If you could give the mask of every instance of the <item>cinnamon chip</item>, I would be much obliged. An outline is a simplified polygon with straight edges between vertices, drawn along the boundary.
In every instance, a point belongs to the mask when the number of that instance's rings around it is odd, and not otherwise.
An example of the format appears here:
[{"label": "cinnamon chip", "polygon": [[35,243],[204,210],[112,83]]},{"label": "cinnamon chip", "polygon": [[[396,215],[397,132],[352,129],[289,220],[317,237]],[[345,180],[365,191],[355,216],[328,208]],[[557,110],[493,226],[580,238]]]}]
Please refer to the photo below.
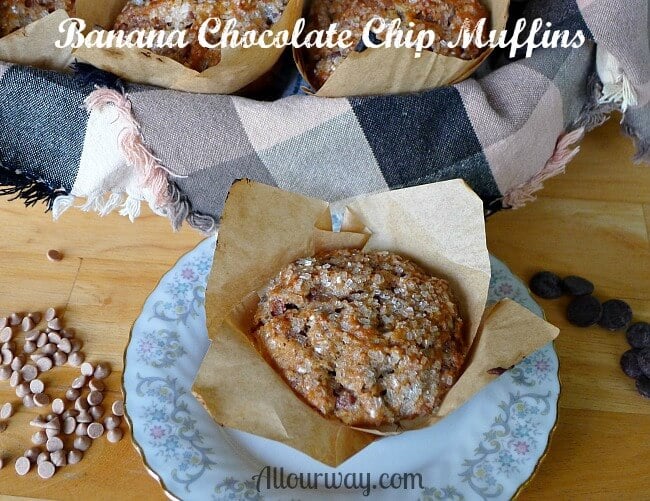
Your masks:
[{"label": "cinnamon chip", "polygon": [[53,262],[58,262],[62,260],[63,259],[63,255],[60,251],[53,249],[51,249],[46,252],[47,259]]}]

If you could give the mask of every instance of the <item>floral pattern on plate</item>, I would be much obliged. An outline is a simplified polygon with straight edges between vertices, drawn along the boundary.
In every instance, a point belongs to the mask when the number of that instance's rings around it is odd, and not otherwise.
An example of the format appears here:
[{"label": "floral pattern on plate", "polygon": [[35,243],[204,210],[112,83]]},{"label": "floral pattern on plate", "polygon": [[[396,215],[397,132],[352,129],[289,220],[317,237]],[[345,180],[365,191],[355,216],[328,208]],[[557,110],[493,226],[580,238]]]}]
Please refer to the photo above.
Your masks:
[{"label": "floral pattern on plate", "polygon": [[[297,452],[266,440],[237,432],[229,433],[215,424],[191,392],[192,382],[208,346],[204,306],[206,285],[215,247],[215,239],[208,239],[180,260],[162,280],[145,304],[142,313],[135,323],[125,357],[124,387],[126,396],[126,408],[134,439],[149,470],[160,480],[168,495],[184,499],[234,500],[335,498],[342,493],[351,498],[365,499],[362,493],[353,491],[258,491],[253,478],[260,470],[251,463],[265,464],[262,458],[253,458],[258,451],[271,450],[268,454],[282,464],[283,454],[289,462],[301,460]],[[387,468],[369,450],[374,447],[415,449],[423,437],[415,438],[415,434],[426,435],[431,442],[430,452],[414,451],[412,462],[421,464],[405,471],[421,471],[427,480],[407,496],[401,491],[399,497],[426,500],[509,499],[531,475],[545,450],[556,419],[559,392],[558,361],[552,345],[548,345],[505,373],[457,412],[434,427],[378,441],[338,468],[342,471],[362,465],[374,474]],[[492,275],[489,294],[489,303],[508,297],[522,304],[538,315],[542,314],[525,287],[500,261],[492,258]],[[392,491],[373,491],[373,498],[390,499]],[[305,457],[312,470],[323,466]],[[237,439],[253,444],[248,453]]]}]

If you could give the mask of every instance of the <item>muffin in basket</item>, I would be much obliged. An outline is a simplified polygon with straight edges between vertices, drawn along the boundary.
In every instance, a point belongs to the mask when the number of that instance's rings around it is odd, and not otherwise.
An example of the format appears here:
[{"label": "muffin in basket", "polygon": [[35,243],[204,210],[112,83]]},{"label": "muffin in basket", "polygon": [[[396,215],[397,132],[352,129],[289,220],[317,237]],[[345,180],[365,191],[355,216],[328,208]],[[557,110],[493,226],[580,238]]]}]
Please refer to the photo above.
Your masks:
[{"label": "muffin in basket", "polygon": [[460,374],[466,351],[459,308],[447,281],[432,277],[411,261],[390,252],[364,252],[357,250],[336,250],[297,260],[274,277],[262,295],[255,317],[256,325],[254,336],[262,353],[298,395],[325,416],[337,418],[348,426],[377,427],[432,414],[437,410],[443,397]]},{"label": "muffin in basket", "polygon": [[437,35],[432,50],[439,54],[468,60],[475,59],[482,53],[482,49],[473,44],[466,47],[447,47],[446,42],[456,42],[461,32],[463,23],[467,22],[470,30],[475,28],[481,18],[489,19],[489,13],[480,0],[421,0],[416,2],[408,0],[313,0],[308,17],[307,30],[325,30],[333,23],[337,23],[337,31],[350,30],[352,34],[353,46],[349,48],[308,48],[301,51],[305,66],[306,78],[315,89],[321,88],[344,59],[354,50],[363,50],[362,37],[365,26],[375,17],[382,18],[387,24],[399,18],[403,29],[409,29],[409,23],[413,23],[412,29],[416,34],[423,30],[432,30]]}]

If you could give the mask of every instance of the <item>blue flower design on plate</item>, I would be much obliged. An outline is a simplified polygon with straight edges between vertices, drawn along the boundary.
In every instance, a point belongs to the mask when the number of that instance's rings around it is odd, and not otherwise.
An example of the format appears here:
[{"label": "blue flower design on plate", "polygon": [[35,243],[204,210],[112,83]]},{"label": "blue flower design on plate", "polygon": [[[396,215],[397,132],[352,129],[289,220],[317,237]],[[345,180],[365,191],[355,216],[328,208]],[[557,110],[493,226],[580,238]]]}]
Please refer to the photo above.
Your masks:
[{"label": "blue flower design on plate", "polygon": [[170,473],[175,481],[184,485],[188,493],[191,485],[217,464],[209,447],[205,445],[203,436],[195,427],[196,421],[191,415],[186,401],[187,391],[179,385],[176,379],[155,377],[143,377],[139,373],[136,394],[140,397],[150,397],[154,403],[143,407],[142,419],[143,429],[148,436],[148,444],[164,461],[174,466]]},{"label": "blue flower design on plate", "polygon": [[[150,297],[134,326],[131,340],[127,349],[124,381],[127,413],[132,423],[134,438],[148,466],[171,495],[184,499],[244,500],[325,498],[324,492],[258,492],[252,476],[258,472],[233,438],[215,424],[191,392],[191,385],[208,345],[204,306],[206,285],[216,242],[210,238],[180,260],[164,278]],[[550,344],[505,373],[486,389],[495,392],[489,396],[476,395],[463,414],[472,424],[461,431],[457,443],[444,444],[445,469],[435,465],[423,467],[428,480],[422,489],[400,497],[423,500],[508,499],[529,478],[545,448],[556,418],[556,406],[559,393],[558,360]],[[493,258],[488,302],[494,302],[507,297],[519,302],[538,315],[543,313],[532,300],[525,286],[500,262]],[[374,498],[391,500],[396,493],[373,491]],[[445,436],[438,436],[429,446],[432,450]],[[351,493],[345,497],[365,499],[361,494]],[[442,477],[437,472],[442,470],[452,472]],[[258,448],[268,447],[261,438]],[[294,454],[287,447],[286,455]],[[441,425],[455,417],[449,416]]]},{"label": "blue flower design on plate", "polygon": [[203,254],[192,258],[177,270],[175,268],[173,278],[162,284],[165,299],[156,301],[153,307],[152,318],[186,325],[189,319],[195,319],[201,314],[200,310],[204,305],[207,276],[211,268],[212,258],[209,254]]}]

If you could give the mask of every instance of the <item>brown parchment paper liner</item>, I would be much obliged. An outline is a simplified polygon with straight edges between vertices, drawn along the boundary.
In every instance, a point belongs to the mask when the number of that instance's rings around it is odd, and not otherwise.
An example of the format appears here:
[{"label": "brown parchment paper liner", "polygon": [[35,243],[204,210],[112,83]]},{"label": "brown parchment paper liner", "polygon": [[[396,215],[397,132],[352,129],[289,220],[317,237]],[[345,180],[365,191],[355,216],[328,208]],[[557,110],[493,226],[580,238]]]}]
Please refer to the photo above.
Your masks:
[{"label": "brown parchment paper liner", "polygon": [[[267,49],[256,46],[248,49],[222,49],[222,58],[219,64],[200,73],[184,66],[173,59],[157,55],[146,49],[103,49],[82,47],[74,51],[74,57],[133,82],[153,85],[178,90],[200,93],[230,94],[253,82],[271,69],[280,57],[284,49],[272,47]],[[97,25],[110,30],[116,18],[128,0],[86,0],[77,9],[78,15],[86,21],[90,27]],[[289,0],[280,20],[270,29],[275,33],[285,29],[292,30],[296,22],[302,15],[304,0]]]},{"label": "brown parchment paper liner", "polygon": [[[233,185],[224,209],[212,274],[206,292],[207,330],[212,341],[192,389],[217,423],[278,441],[297,449],[328,465],[337,466],[380,436],[428,426],[455,410],[497,376],[486,373],[489,369],[514,365],[556,337],[559,330],[512,301],[501,302],[484,315],[490,276],[489,256],[486,248],[482,201],[460,179],[379,194],[358,197],[348,203],[341,233],[333,233],[328,203],[249,181],[240,181]],[[437,415],[375,430],[356,429],[324,417],[297,396],[256,349],[251,334],[254,312],[259,300],[257,293],[282,268],[296,259],[330,248],[357,248],[390,250],[413,260],[435,275],[450,281],[460,303],[466,326],[466,335],[472,346],[465,371],[447,395]]]},{"label": "brown parchment paper liner", "polygon": [[34,66],[49,70],[62,71],[66,69],[72,61],[72,48],[66,48],[60,49],[55,46],[55,42],[61,38],[59,31],[60,23],[70,17],[65,10],[58,10],[35,22],[0,39],[0,61],[30,66]]},{"label": "brown parchment paper liner", "polygon": [[[477,59],[467,60],[440,55],[428,50],[423,51],[420,58],[415,58],[415,49],[405,48],[383,48],[367,49],[362,52],[352,52],[341,63],[315,95],[323,97],[339,97],[373,95],[397,94],[421,91],[456,83],[470,76],[494,49],[487,47]],[[490,28],[499,31],[505,29],[508,16],[509,0],[481,0],[490,13]],[[303,49],[293,49],[294,59],[303,78],[315,88],[314,82],[310,79],[305,62]],[[488,33],[483,34],[487,38]]]}]

